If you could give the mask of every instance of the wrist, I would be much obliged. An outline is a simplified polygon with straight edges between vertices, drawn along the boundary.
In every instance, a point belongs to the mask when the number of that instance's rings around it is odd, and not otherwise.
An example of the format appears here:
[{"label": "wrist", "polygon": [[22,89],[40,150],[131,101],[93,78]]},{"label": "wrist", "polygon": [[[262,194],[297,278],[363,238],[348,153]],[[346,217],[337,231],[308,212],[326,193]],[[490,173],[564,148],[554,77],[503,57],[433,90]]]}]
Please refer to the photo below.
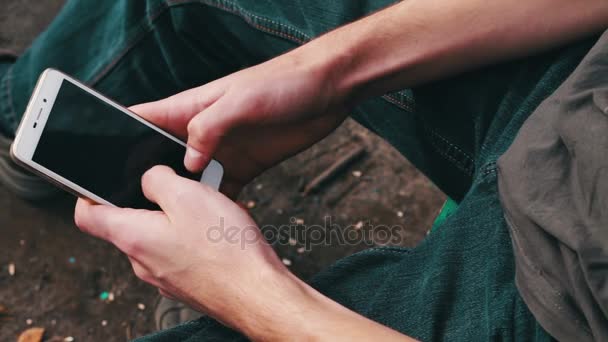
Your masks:
[{"label": "wrist", "polygon": [[284,55],[293,61],[299,68],[303,77],[316,80],[314,81],[322,91],[318,92],[325,98],[326,107],[336,109],[350,108],[355,104],[351,102],[351,88],[344,83],[346,72],[349,68],[351,58],[347,49],[336,41],[337,36],[335,35],[334,31],[318,38]]},{"label": "wrist", "polygon": [[259,277],[263,280],[257,288],[251,288],[247,298],[243,298],[241,305],[235,307],[232,321],[224,321],[238,330],[254,341],[274,341],[297,340],[311,341],[332,339],[338,341],[367,340],[373,337],[385,341],[414,341],[405,336],[368,319],[348,309],[320,293],[286,270]]},{"label": "wrist", "polygon": [[285,269],[286,270],[264,275],[263,282],[253,290],[246,304],[237,309],[238,323],[237,329],[254,341],[280,341],[292,339],[296,336],[302,337],[304,331],[308,330],[301,325],[309,322],[300,318],[310,316],[317,307],[316,291]]},{"label": "wrist", "polygon": [[[387,57],[388,53],[383,52],[382,40],[377,37],[382,37],[381,29],[374,28],[374,23],[365,23],[364,21],[377,19],[364,18],[361,22],[350,24],[330,32],[290,52],[300,60],[306,61],[306,71],[308,75],[316,75],[321,79],[322,86],[326,89],[331,102],[337,107],[352,108],[370,97],[382,94],[383,90],[377,89],[376,84],[388,75],[392,74],[396,69],[406,67],[402,64],[395,66],[395,60]],[[404,63],[406,56],[401,56],[402,58],[399,62]]]}]

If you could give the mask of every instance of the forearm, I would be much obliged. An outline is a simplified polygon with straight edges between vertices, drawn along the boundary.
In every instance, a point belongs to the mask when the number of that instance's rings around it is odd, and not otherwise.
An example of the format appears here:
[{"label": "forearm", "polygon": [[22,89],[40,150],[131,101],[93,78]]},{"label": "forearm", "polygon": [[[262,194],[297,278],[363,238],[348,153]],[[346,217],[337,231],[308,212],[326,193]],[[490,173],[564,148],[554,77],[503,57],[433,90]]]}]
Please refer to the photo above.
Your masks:
[{"label": "forearm", "polygon": [[[277,70],[305,70],[290,74],[290,81],[309,77],[329,81],[331,93],[337,100],[354,104],[367,98],[395,90],[409,87],[484,65],[537,52],[601,30],[608,26],[608,0],[528,0],[515,2],[511,0],[407,0],[361,20],[331,32],[279,58],[287,58],[280,61],[270,61],[267,68],[262,68],[264,78],[273,64]],[[406,336],[365,318],[323,296],[285,271],[262,276],[255,281],[242,284],[242,295],[238,296],[238,305],[216,305],[222,309],[212,312],[213,316],[244,333],[254,340],[318,340],[410,340]],[[315,105],[305,110],[314,112],[324,105]],[[333,114],[331,103],[322,113]],[[284,111],[290,113],[301,109],[296,106]],[[294,99],[301,99],[306,92],[298,92]],[[316,95],[325,93],[325,87],[322,92],[310,92]],[[292,104],[289,92],[284,92]],[[311,82],[316,86],[325,82]]]},{"label": "forearm", "polygon": [[608,0],[531,0],[514,2],[510,0],[406,0],[368,17],[329,33],[295,51],[312,60],[316,60],[331,77],[337,96],[355,104],[359,101],[395,90],[402,89],[499,61],[532,54],[608,28]]},{"label": "forearm", "polygon": [[246,300],[251,302],[246,304],[247,309],[237,308],[235,312],[230,315],[235,319],[235,327],[256,341],[275,341],[294,340],[317,341],[325,340],[338,341],[367,341],[371,340],[408,342],[414,340],[393,330],[368,319],[344,307],[321,294],[291,274],[286,273],[265,277],[272,282],[271,293],[262,294],[258,292]]}]

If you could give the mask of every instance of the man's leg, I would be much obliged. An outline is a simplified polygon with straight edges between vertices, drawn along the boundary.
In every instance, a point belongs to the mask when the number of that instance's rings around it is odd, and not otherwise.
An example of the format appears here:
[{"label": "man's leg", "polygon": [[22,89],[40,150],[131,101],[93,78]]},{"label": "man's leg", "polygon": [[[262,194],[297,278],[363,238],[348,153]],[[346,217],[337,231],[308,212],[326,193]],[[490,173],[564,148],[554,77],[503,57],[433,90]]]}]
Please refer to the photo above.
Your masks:
[{"label": "man's leg", "polygon": [[[0,182],[14,193],[28,199],[42,199],[53,193],[55,188],[24,171],[10,160],[8,149],[13,135],[40,73],[47,68],[55,68],[73,76],[121,103],[127,105],[159,99],[223,76],[244,67],[261,62],[262,55],[254,56],[249,51],[239,48],[240,36],[232,35],[229,28],[215,19],[216,9],[212,10],[198,2],[150,0],[114,1],[97,2],[88,0],[70,0],[49,27],[16,62],[5,60],[0,61]],[[192,31],[185,32],[183,27],[190,27]],[[107,127],[111,128],[113,123],[107,121]]]},{"label": "man's leg", "polygon": [[[470,90],[482,91],[494,85],[479,81],[494,73],[486,70],[430,85],[424,89],[415,89],[412,94],[420,94],[420,99],[432,106],[433,92],[438,96],[443,94],[448,103],[470,103],[473,107],[459,107],[478,123],[470,134],[477,139],[478,158],[474,160],[472,182],[457,211],[427,237],[421,245],[413,249],[395,248],[373,248],[341,260],[314,278],[311,284],[326,295],[347,307],[389,327],[421,340],[456,340],[460,341],[495,340],[552,341],[551,336],[546,333],[528,309],[515,286],[515,267],[510,237],[498,196],[496,166],[496,160],[508,148],[522,124],[539,103],[555,90],[574,68],[592,44],[591,40],[521,62],[497,67],[494,72],[504,70],[504,76],[492,82],[508,82],[500,95],[496,93],[499,102],[490,114],[475,111],[487,98],[476,100],[474,92],[463,98],[451,98],[443,92],[459,92],[458,84]],[[240,340],[244,337],[206,318],[140,339],[143,341],[185,341]],[[367,122],[380,128],[383,120],[396,120],[389,111],[374,111],[372,106],[364,118],[383,116],[380,122]],[[438,104],[434,109],[440,113],[444,104]],[[442,129],[440,124],[430,129]],[[444,134],[457,131],[444,130]]]},{"label": "man's leg", "polygon": [[[421,246],[411,251],[396,249],[371,250],[347,259],[318,277],[314,283],[319,289],[348,307],[398,330],[423,338],[459,335],[463,337],[504,336],[519,332],[533,333],[538,327],[519,297],[513,283],[513,266],[509,240],[495,192],[494,161],[506,147],[525,118],[565,77],[585,51],[585,45],[520,62],[469,74],[412,91],[406,91],[369,101],[357,110],[357,118],[386,138],[453,197],[464,199],[458,211]],[[66,61],[47,53],[53,41],[67,42],[71,35],[61,32],[69,24],[64,13],[77,14],[80,3],[70,3],[58,20],[65,20],[64,25],[54,24],[38,43],[3,78],[11,83],[11,102],[1,108],[13,128],[39,72],[46,66],[55,66],[77,76],[125,104],[146,101],[197,85],[233,70],[259,62],[301,44],[323,32],[387,4],[392,1],[329,2],[323,1],[201,1],[120,2],[102,6],[112,18],[89,18],[89,24],[97,22],[115,35],[106,35],[104,30],[93,35],[94,39],[73,39],[80,44],[98,42],[106,48],[83,49],[84,60]],[[238,336],[215,323],[200,321],[158,336],[187,337],[193,334],[203,337]],[[42,64],[49,57],[56,65]]]},{"label": "man's leg", "polygon": [[182,12],[169,1],[154,0],[110,1],[70,0],[65,6],[47,30],[36,39],[33,44],[1,77],[2,102],[0,102],[0,125],[7,134],[14,132],[38,77],[43,70],[50,67],[66,72],[121,103],[127,105],[161,98],[225,75],[251,62],[251,56],[244,57],[244,52],[230,51],[222,28],[207,20],[196,27],[197,37],[186,37],[179,31],[181,16],[178,12]]},{"label": "man's leg", "polygon": [[[7,67],[4,74],[0,73],[0,131],[13,135],[39,74],[46,68],[53,67],[72,75],[121,103],[127,105],[158,99],[207,82],[242,68],[259,63],[298,46],[327,31],[391,4],[395,0],[336,1],[303,1],[281,0],[270,2],[246,0],[146,0],[95,2],[91,0],[70,0],[55,20],[16,63]],[[356,110],[355,117],[371,129],[379,133],[406,156],[452,198],[461,199],[471,183],[475,167],[475,138],[472,132],[478,123],[468,104],[454,103],[454,107],[426,106],[424,91],[416,101],[410,89],[368,101]],[[488,93],[494,92],[500,94],[503,89],[487,88],[470,90],[481,98],[489,98]],[[486,112],[500,98],[494,95],[491,100],[476,108]],[[455,107],[462,112],[453,113]]]},{"label": "man's leg", "polygon": [[[244,0],[146,0],[99,2],[88,0],[71,0],[48,29],[17,62],[0,75],[0,131],[12,136],[39,74],[47,67],[53,67],[72,75],[125,105],[157,99],[206,82],[247,66],[263,61],[300,45],[327,31],[391,4],[395,0],[333,1],[278,0],[271,2]],[[469,113],[453,113],[454,106],[446,116],[443,110],[425,109],[424,100],[415,101],[411,90],[405,90],[366,102],[356,112],[356,118],[374,131],[378,132],[405,155],[451,197],[460,200],[470,185],[475,167],[474,163],[475,153],[472,130],[476,124]],[[480,99],[485,97],[488,90],[478,89]]]}]

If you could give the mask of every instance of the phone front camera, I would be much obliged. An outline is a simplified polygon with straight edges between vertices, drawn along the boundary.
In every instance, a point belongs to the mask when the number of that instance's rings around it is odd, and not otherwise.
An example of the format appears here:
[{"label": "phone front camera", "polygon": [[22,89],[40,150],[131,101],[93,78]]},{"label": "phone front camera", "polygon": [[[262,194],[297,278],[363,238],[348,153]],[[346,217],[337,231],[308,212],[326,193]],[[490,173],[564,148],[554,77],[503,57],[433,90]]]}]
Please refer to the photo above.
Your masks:
[{"label": "phone front camera", "polygon": [[44,101],[46,104],[47,100],[48,99],[43,99],[43,103]]},{"label": "phone front camera", "polygon": [[33,128],[36,128],[37,127],[37,123],[36,121],[33,125]]}]

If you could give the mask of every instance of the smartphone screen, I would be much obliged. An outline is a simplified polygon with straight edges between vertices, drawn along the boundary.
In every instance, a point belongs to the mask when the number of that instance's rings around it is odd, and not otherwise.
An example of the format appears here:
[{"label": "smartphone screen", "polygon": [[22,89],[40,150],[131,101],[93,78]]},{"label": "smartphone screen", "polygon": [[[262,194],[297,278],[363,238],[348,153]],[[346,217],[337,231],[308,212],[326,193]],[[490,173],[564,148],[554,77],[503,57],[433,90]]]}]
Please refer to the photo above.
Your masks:
[{"label": "smartphone screen", "polygon": [[179,175],[199,181],[202,175],[189,173],[183,165],[185,147],[112,106],[70,82],[64,78],[32,158],[35,162],[119,207],[154,209],[159,208],[145,198],[141,189],[141,176],[154,165],[168,165]]}]

